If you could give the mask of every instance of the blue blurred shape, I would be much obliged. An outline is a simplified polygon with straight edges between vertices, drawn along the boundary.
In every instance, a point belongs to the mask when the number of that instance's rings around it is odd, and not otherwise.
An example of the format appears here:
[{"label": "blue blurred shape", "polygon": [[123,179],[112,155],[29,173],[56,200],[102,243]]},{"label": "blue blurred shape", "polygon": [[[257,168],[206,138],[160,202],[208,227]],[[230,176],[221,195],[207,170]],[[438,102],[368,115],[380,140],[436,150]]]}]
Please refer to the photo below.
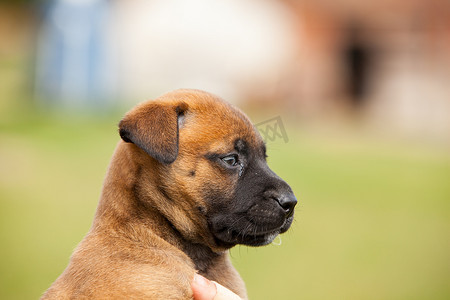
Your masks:
[{"label": "blue blurred shape", "polygon": [[110,105],[115,97],[114,70],[112,56],[108,44],[110,35],[109,30],[110,26],[109,1],[105,0],[56,0],[49,5],[45,11],[42,25],[39,32],[38,41],[36,67],[36,88],[37,98],[45,104],[52,104],[56,106],[71,107],[105,107]]}]

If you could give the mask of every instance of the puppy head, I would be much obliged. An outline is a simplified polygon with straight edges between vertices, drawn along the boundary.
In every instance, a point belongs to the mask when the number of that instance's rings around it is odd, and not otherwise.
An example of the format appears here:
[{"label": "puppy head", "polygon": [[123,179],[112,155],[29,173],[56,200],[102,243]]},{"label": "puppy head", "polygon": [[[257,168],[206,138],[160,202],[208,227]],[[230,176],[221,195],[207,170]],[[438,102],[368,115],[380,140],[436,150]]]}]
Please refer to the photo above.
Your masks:
[{"label": "puppy head", "polygon": [[257,246],[268,244],[279,234],[285,232],[290,226],[293,220],[294,208],[297,201],[289,185],[275,174],[268,166],[266,160],[266,150],[263,140],[248,118],[236,108],[209,93],[191,90],[179,90],[165,95],[154,101],[145,102],[129,112],[119,124],[120,134],[123,140],[141,149],[141,155],[152,163],[162,174],[157,180],[142,178],[143,184],[148,180],[153,180],[152,185],[157,184],[167,203],[158,203],[163,209],[166,216],[180,233],[196,242],[208,244],[212,248],[228,248],[238,244]]}]

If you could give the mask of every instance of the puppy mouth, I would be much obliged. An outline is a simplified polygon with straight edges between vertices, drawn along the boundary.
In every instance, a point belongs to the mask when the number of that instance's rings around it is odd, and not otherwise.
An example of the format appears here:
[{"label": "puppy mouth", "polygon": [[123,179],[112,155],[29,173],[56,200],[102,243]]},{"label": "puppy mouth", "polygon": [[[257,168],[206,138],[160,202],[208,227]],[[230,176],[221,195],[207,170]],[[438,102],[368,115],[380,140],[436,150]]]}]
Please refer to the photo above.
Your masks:
[{"label": "puppy mouth", "polygon": [[289,229],[291,225],[293,220],[293,216],[288,217],[290,218],[285,219],[282,225],[272,229],[264,229],[264,227],[256,224],[249,223],[240,228],[234,227],[223,227],[218,230],[213,231],[216,239],[216,242],[220,245],[231,247],[237,244],[240,244],[250,246],[263,246],[269,244],[280,234],[285,232]]},{"label": "puppy mouth", "polygon": [[269,244],[280,234],[279,230],[273,232],[260,235],[253,235],[244,236],[242,241],[238,244],[242,244],[250,246],[263,246]]}]

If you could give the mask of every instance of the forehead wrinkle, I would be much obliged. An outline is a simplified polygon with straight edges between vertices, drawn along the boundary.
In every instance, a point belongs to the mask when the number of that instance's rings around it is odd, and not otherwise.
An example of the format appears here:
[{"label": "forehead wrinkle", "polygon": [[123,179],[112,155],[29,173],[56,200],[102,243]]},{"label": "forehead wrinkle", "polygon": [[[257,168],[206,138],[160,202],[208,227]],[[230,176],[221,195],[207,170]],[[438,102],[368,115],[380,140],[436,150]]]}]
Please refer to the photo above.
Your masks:
[{"label": "forehead wrinkle", "polygon": [[188,144],[189,151],[199,151],[203,152],[206,148],[215,148],[222,151],[232,151],[234,148],[234,139],[240,138],[246,141],[246,143],[257,146],[262,143],[262,139],[250,119],[237,108],[219,98],[212,97],[209,95],[201,94],[196,96],[196,100],[189,103],[189,108],[186,113],[184,125],[180,130],[180,145],[182,150],[184,143]]},{"label": "forehead wrinkle", "polygon": [[183,145],[188,144],[188,151],[203,152],[209,152],[211,151],[223,153],[231,152],[235,149],[236,143],[235,145],[236,140],[242,140],[248,146],[250,146],[257,151],[262,151],[260,149],[263,142],[256,131],[253,128],[241,123],[237,126],[227,120],[224,124],[213,124],[213,126],[203,126],[200,123],[185,129],[180,134],[180,150],[184,149]]}]

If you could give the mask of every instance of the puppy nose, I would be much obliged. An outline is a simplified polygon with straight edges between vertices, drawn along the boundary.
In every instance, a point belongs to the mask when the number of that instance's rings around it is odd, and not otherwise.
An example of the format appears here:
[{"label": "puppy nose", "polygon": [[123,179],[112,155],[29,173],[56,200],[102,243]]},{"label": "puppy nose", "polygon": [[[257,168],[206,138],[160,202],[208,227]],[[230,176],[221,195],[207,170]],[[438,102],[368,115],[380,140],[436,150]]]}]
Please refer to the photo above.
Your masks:
[{"label": "puppy nose", "polygon": [[288,218],[292,215],[294,211],[294,207],[296,206],[297,202],[297,200],[294,194],[293,193],[290,193],[286,194],[282,194],[277,197],[275,197],[275,199],[278,203],[284,210],[286,215],[286,218]]}]

